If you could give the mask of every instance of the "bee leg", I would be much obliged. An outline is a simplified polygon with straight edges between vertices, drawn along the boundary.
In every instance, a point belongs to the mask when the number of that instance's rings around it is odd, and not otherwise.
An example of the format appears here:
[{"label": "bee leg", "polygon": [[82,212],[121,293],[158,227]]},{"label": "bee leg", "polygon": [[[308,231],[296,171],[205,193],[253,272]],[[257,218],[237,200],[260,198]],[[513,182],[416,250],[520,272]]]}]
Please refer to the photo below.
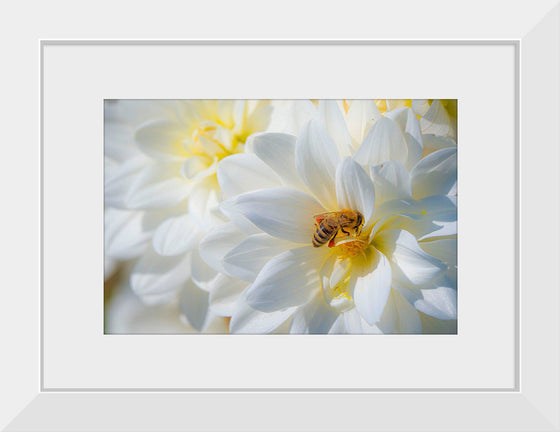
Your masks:
[{"label": "bee leg", "polygon": [[341,227],[341,231],[346,234],[349,235],[350,233],[344,230],[345,229]]},{"label": "bee leg", "polygon": [[338,228],[332,235],[332,236],[328,244],[328,247],[331,248],[335,246],[335,240],[338,234],[339,230]]}]

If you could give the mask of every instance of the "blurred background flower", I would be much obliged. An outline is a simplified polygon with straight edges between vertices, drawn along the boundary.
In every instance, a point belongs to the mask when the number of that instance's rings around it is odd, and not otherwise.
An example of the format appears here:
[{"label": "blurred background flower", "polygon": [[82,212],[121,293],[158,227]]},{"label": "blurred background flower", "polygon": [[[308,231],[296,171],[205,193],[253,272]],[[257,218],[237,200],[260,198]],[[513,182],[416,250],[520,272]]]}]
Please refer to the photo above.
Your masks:
[{"label": "blurred background flower", "polygon": [[212,322],[215,316],[208,308],[208,292],[201,288],[217,275],[198,256],[198,241],[209,229],[225,220],[218,208],[221,195],[216,176],[217,163],[223,158],[243,151],[247,137],[253,133],[266,130],[270,121],[272,108],[267,101],[200,100],[192,101],[161,101],[123,100],[105,102],[105,255],[110,260],[136,260],[129,277],[131,290],[147,305],[178,303],[181,317],[194,328],[203,332]]},{"label": "blurred background flower", "polygon": [[[129,283],[129,277],[132,267],[131,263],[119,265],[114,276],[106,281],[105,292],[107,299],[104,316],[105,334],[172,334],[199,333],[199,331],[190,325],[181,315],[179,301],[171,301],[166,303],[154,305],[146,305],[132,290]],[[228,318],[217,318],[205,329],[206,333],[224,334],[228,332]]]}]

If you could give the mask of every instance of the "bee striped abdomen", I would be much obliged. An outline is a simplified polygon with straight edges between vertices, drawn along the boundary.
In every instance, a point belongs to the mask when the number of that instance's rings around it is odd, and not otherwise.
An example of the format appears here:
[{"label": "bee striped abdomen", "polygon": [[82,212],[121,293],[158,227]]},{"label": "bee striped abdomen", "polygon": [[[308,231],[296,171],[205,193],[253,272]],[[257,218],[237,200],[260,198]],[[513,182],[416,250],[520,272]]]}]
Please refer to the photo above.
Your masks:
[{"label": "bee striped abdomen", "polygon": [[337,229],[336,227],[332,227],[327,224],[322,220],[319,224],[314,234],[313,240],[312,242],[314,247],[319,247],[325,244],[332,238],[335,236]]}]

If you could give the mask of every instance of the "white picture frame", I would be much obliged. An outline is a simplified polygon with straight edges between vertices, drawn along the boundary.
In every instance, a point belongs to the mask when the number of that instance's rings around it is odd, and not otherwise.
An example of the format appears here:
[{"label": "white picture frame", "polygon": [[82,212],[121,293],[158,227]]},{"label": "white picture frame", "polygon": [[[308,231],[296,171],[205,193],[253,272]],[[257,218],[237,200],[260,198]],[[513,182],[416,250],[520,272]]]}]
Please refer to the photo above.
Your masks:
[{"label": "white picture frame", "polygon": [[[326,37],[319,40],[302,30],[295,39],[286,39],[295,27],[283,28],[282,24],[293,17],[291,11],[279,11],[273,23],[262,24],[256,12],[249,14],[255,25],[251,32],[227,22],[232,6],[223,1],[193,6],[190,12],[207,17],[214,9],[226,11],[211,30],[205,20],[193,24],[188,33],[170,37],[165,24],[146,31],[131,24],[128,31],[141,39],[127,40],[116,23],[100,33],[93,18],[84,18],[79,29],[67,21],[59,21],[55,40],[51,28],[38,18],[56,16],[54,9],[40,13],[21,29],[10,23],[16,59],[24,52],[29,58],[19,74],[15,68],[7,81],[27,86],[21,93],[16,85],[6,91],[18,103],[27,102],[29,111],[40,105],[39,118],[6,125],[10,142],[38,142],[33,174],[6,196],[16,203],[22,195],[32,197],[24,212],[17,212],[11,221],[21,228],[7,233],[8,241],[19,252],[23,243],[37,252],[30,260],[29,249],[21,253],[26,257],[8,270],[9,292],[2,316],[2,338],[4,357],[1,370],[2,396],[0,423],[8,430],[352,430],[496,430],[560,431],[560,338],[558,262],[560,258],[558,188],[560,93],[560,4],[556,1],[543,1],[515,7],[505,2],[485,3],[476,1],[457,5],[457,9],[439,11],[425,22],[416,19],[424,6],[406,4],[411,18],[402,19],[402,4],[354,4],[368,14],[384,17],[376,28],[365,27],[365,17],[354,18],[364,24],[364,34],[358,34],[348,18],[357,16],[355,8],[325,14],[335,22],[345,22],[341,29],[323,33],[321,23],[314,28]],[[37,259],[45,244],[44,234],[38,231],[51,221],[44,219],[45,167],[43,134],[49,125],[44,108],[44,83],[45,51],[46,46],[105,46],[118,43],[139,46],[165,47],[186,44],[203,46],[271,45],[359,46],[381,44],[386,46],[421,45],[476,46],[501,45],[513,47],[515,54],[511,67],[515,78],[515,125],[516,211],[517,281],[515,299],[514,385],[483,389],[477,388],[382,388],[374,391],[356,388],[323,389],[310,387],[301,391],[279,388],[218,391],[214,388],[176,389],[156,385],[121,389],[45,385],[45,345],[43,279],[50,269],[42,253],[40,267]],[[333,4],[312,2],[300,7],[295,29],[306,28],[300,15],[312,17],[313,8]],[[11,184],[24,167],[21,163],[6,166],[4,184]],[[117,6],[110,15],[125,23],[129,10]],[[23,161],[30,150],[16,147],[10,154]],[[101,7],[92,13],[97,20],[105,19],[109,10]],[[152,12],[137,5],[140,17],[149,18]],[[243,10],[256,10],[258,3],[247,1]],[[16,14],[24,14],[26,6],[13,6]],[[503,10],[508,10],[510,19],[503,20]],[[175,5],[180,12],[186,5]]]}]

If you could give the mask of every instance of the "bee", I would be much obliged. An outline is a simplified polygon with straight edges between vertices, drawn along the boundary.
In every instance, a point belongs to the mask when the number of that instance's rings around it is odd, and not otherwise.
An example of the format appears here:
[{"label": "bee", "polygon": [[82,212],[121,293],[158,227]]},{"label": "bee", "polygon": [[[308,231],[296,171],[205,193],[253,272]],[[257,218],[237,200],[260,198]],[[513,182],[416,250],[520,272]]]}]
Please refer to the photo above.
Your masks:
[{"label": "bee", "polygon": [[314,247],[318,247],[322,246],[328,242],[329,247],[333,247],[335,238],[339,231],[349,236],[352,230],[357,234],[361,233],[360,232],[364,221],[361,213],[350,209],[343,209],[339,211],[323,213],[314,216],[316,223],[316,230],[314,234],[312,242]]}]

